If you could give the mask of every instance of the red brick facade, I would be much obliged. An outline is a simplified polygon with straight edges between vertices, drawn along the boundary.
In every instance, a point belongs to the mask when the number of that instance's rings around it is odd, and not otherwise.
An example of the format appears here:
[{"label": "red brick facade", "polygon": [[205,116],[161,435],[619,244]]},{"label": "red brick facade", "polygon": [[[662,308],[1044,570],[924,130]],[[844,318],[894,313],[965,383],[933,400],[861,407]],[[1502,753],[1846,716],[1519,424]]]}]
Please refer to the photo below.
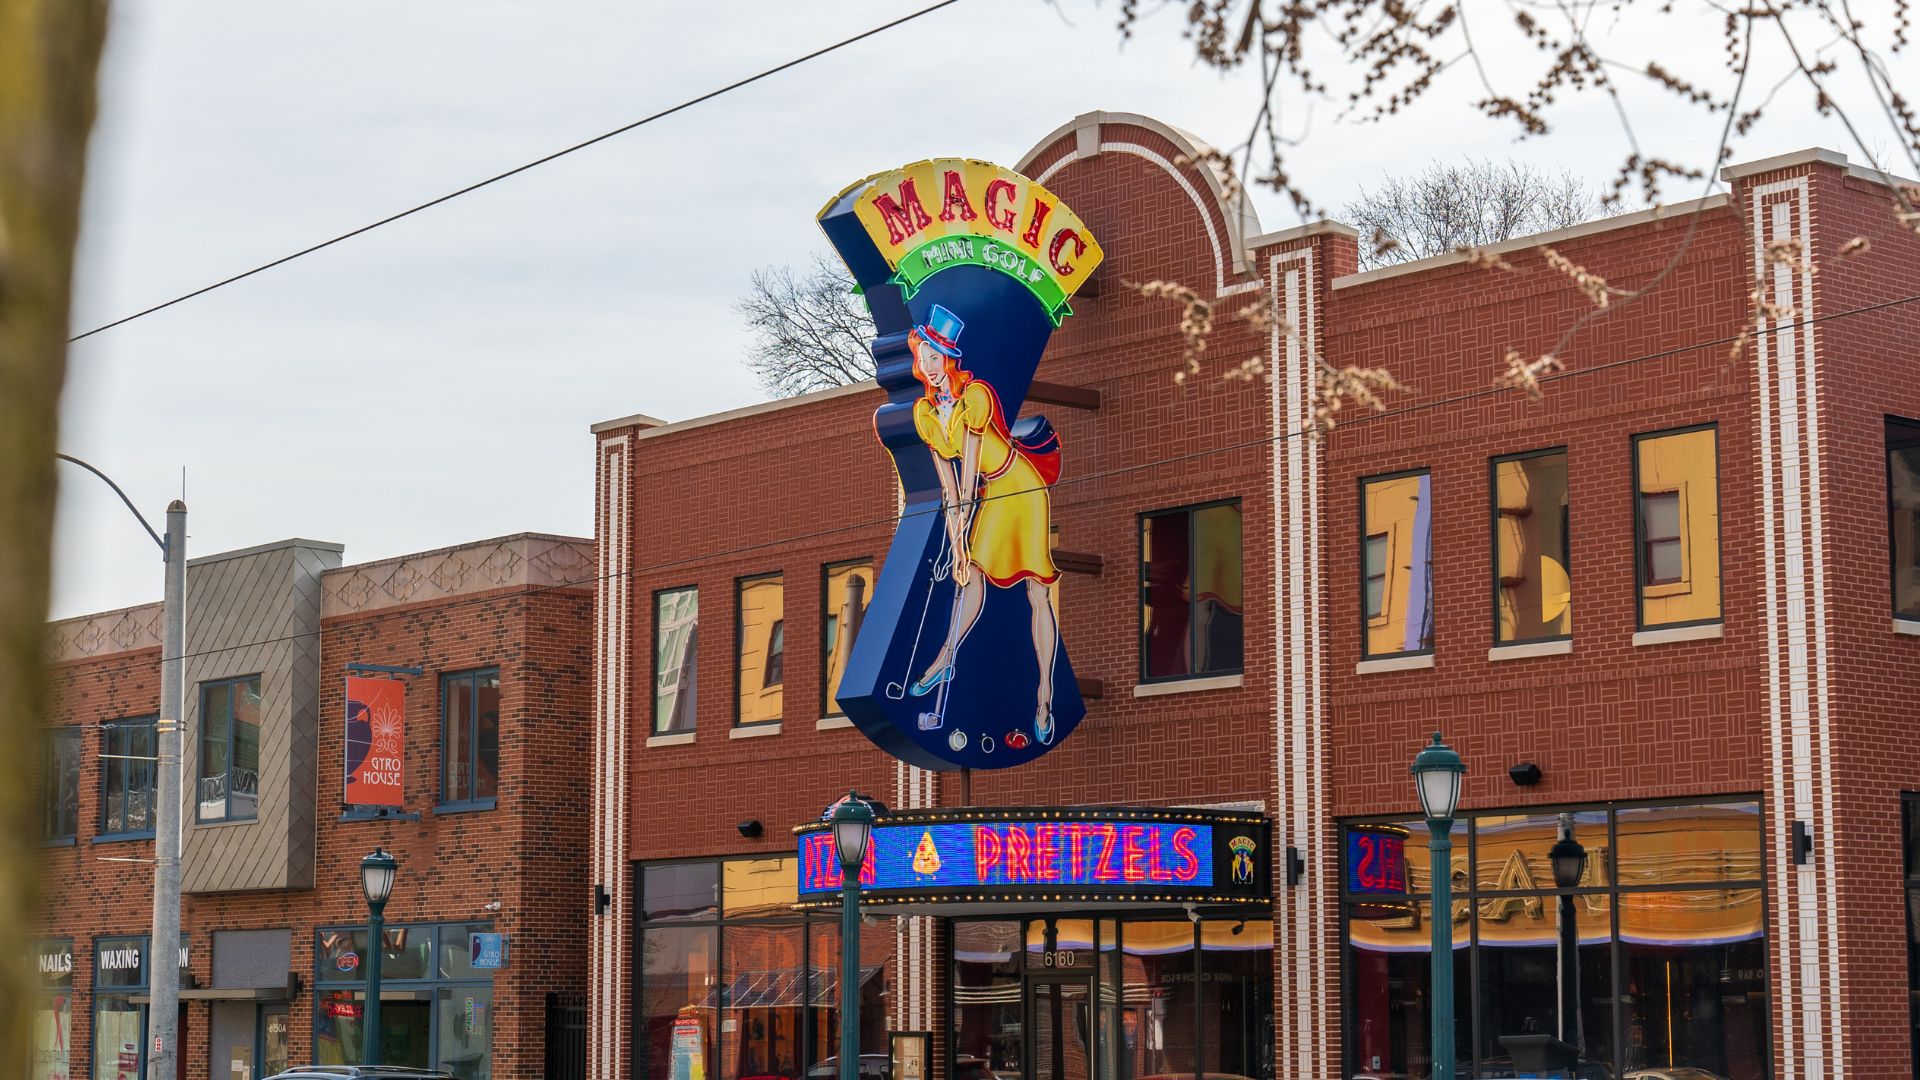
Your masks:
[{"label": "red brick facade", "polygon": [[[358,861],[378,844],[393,853],[401,865],[386,913],[388,923],[488,922],[511,940],[510,964],[493,976],[492,1077],[544,1076],[546,996],[584,991],[585,933],[590,902],[586,873],[587,793],[579,778],[588,750],[590,590],[495,575],[509,584],[489,587],[484,576],[521,538],[328,572],[323,588],[331,614],[319,623],[316,888],[184,896],[180,924],[197,986],[213,986],[214,933],[231,930],[291,930],[291,970],[303,986],[289,1004],[289,1063],[314,1061],[316,929],[366,924]],[[102,859],[151,860],[152,840],[95,843],[101,824],[100,722],[158,712],[158,649],[115,652],[109,644],[88,658],[58,663],[52,674],[57,706],[50,723],[82,727],[78,843],[46,850],[42,863],[44,911],[36,936],[73,939],[72,1076],[92,1076],[91,996],[95,937],[148,934],[151,923],[151,869],[138,863]],[[406,806],[420,821],[341,821],[344,680],[349,662],[424,668],[406,681]],[[498,797],[493,809],[436,814],[441,769],[441,675],[497,667],[501,685]],[[229,1080],[227,1048],[209,1046],[210,1004],[184,1001],[183,1076]],[[409,575],[437,571],[440,595],[406,604],[397,597],[433,593]],[[578,561],[584,578],[587,546],[580,540],[552,544]]]},{"label": "red brick facade", "polygon": [[[1889,629],[1882,415],[1920,416],[1901,347],[1920,327],[1912,306],[1856,309],[1920,294],[1920,248],[1894,225],[1887,189],[1824,151],[1729,170],[1732,195],[1574,228],[1543,241],[1621,290],[1659,286],[1592,319],[1593,304],[1526,239],[1502,247],[1511,272],[1446,258],[1360,275],[1353,230],[1325,223],[1254,238],[1202,168],[1174,164],[1193,144],[1144,117],[1091,113],[1048,137],[1020,164],[1089,222],[1108,252],[1097,291],[1056,334],[1038,378],[1101,392],[1097,411],[1040,405],[1060,431],[1068,465],[1053,498],[1059,549],[1099,555],[1102,572],[1063,579],[1061,629],[1079,675],[1100,685],[1082,730],[1035,768],[972,776],[974,805],[1259,802],[1274,821],[1273,845],[1302,851],[1301,881],[1274,887],[1274,1049],[1278,1077],[1344,1074],[1340,821],[1417,811],[1407,765],[1430,731],[1441,729],[1471,765],[1461,805],[1471,810],[1695,797],[1748,797],[1761,802],[1771,1048],[1729,1067],[1783,1077],[1909,1073],[1899,792],[1920,788],[1920,756],[1908,744],[1912,636]],[[821,566],[884,552],[897,504],[890,468],[869,424],[882,393],[869,385],[677,425],[636,417],[597,426],[602,586],[597,644],[595,880],[610,889],[612,909],[594,925],[594,1077],[630,1076],[634,862],[791,851],[787,831],[852,785],[904,806],[960,804],[958,777],[921,778],[839,725],[820,725]],[[1139,514],[1231,496],[1244,506],[1245,672],[1232,686],[1139,697]],[[1703,423],[1717,428],[1721,622],[1710,629],[1637,635],[1632,436]],[[1492,653],[1489,459],[1549,447],[1567,448],[1573,625],[1571,646]],[[1420,665],[1361,665],[1358,481],[1414,467],[1431,470],[1435,648]],[[776,734],[733,732],[733,595],[738,578],[777,571],[786,575],[787,696]],[[697,729],[651,744],[653,594],[689,584],[702,594]],[[1329,438],[1308,439],[1319,354],[1338,364],[1389,368],[1409,389],[1379,418],[1346,411]],[[1205,374],[1179,386],[1178,310],[1123,288],[1121,281],[1180,280],[1215,302]],[[946,944],[935,929],[906,973],[929,989],[921,1012],[888,1020],[940,1029]],[[1540,403],[1494,385],[1507,350],[1566,361]],[[1730,359],[1757,281],[1789,318]],[[1803,237],[1820,272],[1759,263],[1765,244]],[[1288,327],[1259,337],[1227,314],[1265,295]],[[1249,355],[1264,359],[1270,382],[1216,377]],[[1797,820],[1815,837],[1811,861],[1794,863],[1786,837]],[[1518,787],[1506,770],[1528,760],[1543,770],[1538,786]],[[765,835],[743,840],[733,824],[762,820]],[[1871,238],[1868,255],[1839,254],[1855,235]]]}]

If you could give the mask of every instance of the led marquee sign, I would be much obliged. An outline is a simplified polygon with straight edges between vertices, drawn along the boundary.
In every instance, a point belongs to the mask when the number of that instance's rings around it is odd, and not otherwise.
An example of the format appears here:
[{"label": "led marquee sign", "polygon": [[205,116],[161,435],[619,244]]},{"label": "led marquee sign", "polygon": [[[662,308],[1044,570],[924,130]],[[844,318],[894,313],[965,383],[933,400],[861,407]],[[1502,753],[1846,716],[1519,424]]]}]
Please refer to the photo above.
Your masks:
[{"label": "led marquee sign", "polygon": [[[1042,809],[1012,808],[914,812],[884,816],[874,829],[862,877],[862,901],[871,904],[1028,900],[1140,903],[1264,901],[1270,894],[1265,822],[1258,814],[1167,808],[1141,809],[1095,808]],[[837,904],[843,876],[825,822],[797,828],[800,906]]]}]

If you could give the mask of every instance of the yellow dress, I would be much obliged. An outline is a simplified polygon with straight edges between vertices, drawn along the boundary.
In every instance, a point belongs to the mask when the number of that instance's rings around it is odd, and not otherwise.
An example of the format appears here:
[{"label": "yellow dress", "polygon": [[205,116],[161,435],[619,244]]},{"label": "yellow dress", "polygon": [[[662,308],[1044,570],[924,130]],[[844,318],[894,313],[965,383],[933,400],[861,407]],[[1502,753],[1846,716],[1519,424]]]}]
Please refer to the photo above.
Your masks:
[{"label": "yellow dress", "polygon": [[969,537],[971,561],[996,585],[1006,587],[1028,578],[1051,584],[1059,573],[1051,559],[1049,498],[1046,483],[1032,463],[1011,444],[996,395],[984,382],[969,381],[943,423],[937,406],[925,396],[914,404],[914,417],[919,437],[937,454],[952,461],[957,473],[969,430],[981,436],[978,463],[982,498],[975,511]]}]

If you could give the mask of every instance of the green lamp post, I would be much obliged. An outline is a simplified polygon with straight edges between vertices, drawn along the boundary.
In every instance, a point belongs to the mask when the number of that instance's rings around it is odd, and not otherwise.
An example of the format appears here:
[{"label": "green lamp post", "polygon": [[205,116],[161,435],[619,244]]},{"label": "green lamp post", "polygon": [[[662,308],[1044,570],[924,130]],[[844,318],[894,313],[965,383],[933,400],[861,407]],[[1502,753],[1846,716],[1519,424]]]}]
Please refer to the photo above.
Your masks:
[{"label": "green lamp post", "polygon": [[362,884],[370,914],[368,940],[366,1004],[363,1013],[363,1065],[380,1066],[380,1000],[384,938],[384,908],[391,894],[398,866],[397,859],[377,846],[375,852],[364,857],[361,863]]},{"label": "green lamp post", "polygon": [[1455,1080],[1454,1014],[1451,885],[1451,832],[1465,766],[1459,755],[1443,742],[1440,732],[1434,732],[1432,742],[1418,753],[1411,767],[1430,834],[1432,952],[1431,956],[1432,1018],[1432,1080]]},{"label": "green lamp post", "polygon": [[859,1080],[859,897],[861,872],[867,857],[875,816],[872,805],[852,790],[832,811],[830,821],[837,856],[843,872],[843,905],[841,929],[842,956],[840,982],[841,1043],[839,1057],[840,1080]]}]

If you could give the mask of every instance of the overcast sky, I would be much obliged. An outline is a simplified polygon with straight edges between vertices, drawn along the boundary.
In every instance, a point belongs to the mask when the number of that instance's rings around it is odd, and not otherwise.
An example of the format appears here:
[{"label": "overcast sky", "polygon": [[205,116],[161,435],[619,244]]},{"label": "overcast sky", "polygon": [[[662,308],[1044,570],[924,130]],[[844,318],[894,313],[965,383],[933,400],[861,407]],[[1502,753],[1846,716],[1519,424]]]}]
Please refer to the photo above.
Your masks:
[{"label": "overcast sky", "polygon": [[[1186,4],[1155,8],[1123,48],[1112,0],[964,0],[844,50],[334,248],[79,343],[72,354],[60,443],[113,475],[158,525],[185,472],[195,556],[296,536],[342,542],[352,563],[528,530],[588,535],[592,521],[590,423],[639,411],[675,420],[752,403],[764,397],[741,360],[747,340],[732,307],[753,269],[826,251],[812,217],[827,198],[857,177],[930,155],[970,155],[1011,165],[1045,133],[1088,109],[1144,112],[1224,145],[1241,140],[1257,104],[1254,79],[1198,69],[1178,29]],[[892,0],[747,0],[739,4],[318,0],[116,0],[91,163],[74,329],[83,330],[448,191],[924,6]],[[1336,208],[1382,176],[1468,155],[1561,165],[1599,180],[1612,176],[1626,147],[1610,106],[1598,100],[1570,102],[1552,139],[1515,144],[1511,129],[1473,116],[1478,85],[1464,63],[1442,75],[1434,103],[1384,126],[1339,121],[1331,104],[1290,113],[1289,128],[1307,135],[1290,166],[1319,201]],[[158,600],[158,554],[102,484],[63,466],[54,617]],[[1646,150],[1700,163],[1720,124],[1633,85],[1629,100]],[[1774,119],[1737,147],[1742,161],[1818,143],[1859,156],[1836,123],[1814,119],[1806,90],[1781,91]],[[1711,80],[1722,55],[1716,25],[1612,24],[1599,15],[1590,32],[1630,53],[1637,39],[1680,43],[1667,65]],[[1299,217],[1274,195],[1254,194],[1264,229],[1295,225]],[[1491,56],[1519,46],[1510,36],[1480,45]]]}]

